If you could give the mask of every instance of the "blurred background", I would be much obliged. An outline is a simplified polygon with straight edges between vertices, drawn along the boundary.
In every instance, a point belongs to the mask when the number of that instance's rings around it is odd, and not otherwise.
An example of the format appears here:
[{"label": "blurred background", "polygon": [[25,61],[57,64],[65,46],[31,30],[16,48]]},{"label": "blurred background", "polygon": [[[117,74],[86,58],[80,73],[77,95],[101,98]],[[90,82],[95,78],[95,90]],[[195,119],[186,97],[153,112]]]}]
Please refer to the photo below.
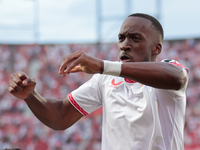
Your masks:
[{"label": "blurred background", "polygon": [[150,14],[155,17],[162,23],[165,33],[162,54],[158,57],[159,61],[166,58],[175,59],[185,66],[190,70],[190,77],[187,92],[187,103],[184,134],[185,150],[200,150],[200,55],[200,22],[199,18],[200,12],[199,8],[200,4],[200,0],[96,0],[26,0],[0,0],[0,149],[19,147],[23,150],[100,150],[101,144],[101,108],[86,117],[84,117],[74,125],[65,131],[55,131],[47,127],[38,121],[29,110],[24,101],[15,98],[7,92],[7,86],[11,74],[19,70],[26,72],[30,77],[34,77],[37,81],[36,90],[43,96],[47,98],[56,98],[60,99],[64,98],[72,91],[92,77],[82,73],[77,73],[72,75],[68,75],[64,78],[58,75],[58,69],[63,57],[78,50],[84,51],[98,58],[109,60],[117,60],[117,47],[118,33],[123,20],[130,14],[138,12]]}]

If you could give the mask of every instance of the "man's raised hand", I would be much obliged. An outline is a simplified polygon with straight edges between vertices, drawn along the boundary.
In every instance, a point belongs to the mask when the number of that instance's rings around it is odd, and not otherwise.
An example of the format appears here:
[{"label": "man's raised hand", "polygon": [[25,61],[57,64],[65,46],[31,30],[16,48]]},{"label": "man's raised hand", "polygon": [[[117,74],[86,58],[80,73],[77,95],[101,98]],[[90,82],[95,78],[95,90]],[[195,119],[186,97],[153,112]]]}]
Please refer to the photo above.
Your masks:
[{"label": "man's raised hand", "polygon": [[101,73],[103,72],[103,68],[104,64],[103,65],[103,60],[101,60],[90,55],[82,51],[77,51],[63,58],[59,71],[59,74],[65,76],[66,74],[78,72],[84,72],[90,74]]},{"label": "man's raised hand", "polygon": [[35,79],[31,79],[23,72],[19,71],[16,73],[11,75],[11,79],[10,77],[8,88],[7,86],[8,91],[16,97],[20,99],[24,99],[28,97],[27,96],[33,92],[35,87],[36,83]]}]

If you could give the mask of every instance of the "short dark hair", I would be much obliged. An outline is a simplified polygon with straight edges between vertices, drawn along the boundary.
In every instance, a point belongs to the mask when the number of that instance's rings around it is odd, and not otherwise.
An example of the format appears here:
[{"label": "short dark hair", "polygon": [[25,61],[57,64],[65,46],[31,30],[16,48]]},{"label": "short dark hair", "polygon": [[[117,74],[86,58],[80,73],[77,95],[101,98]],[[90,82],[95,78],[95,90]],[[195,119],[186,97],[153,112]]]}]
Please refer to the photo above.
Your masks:
[{"label": "short dark hair", "polygon": [[155,28],[159,33],[161,36],[163,40],[164,37],[164,33],[163,28],[159,21],[155,18],[154,17],[147,14],[141,13],[135,13],[128,16],[129,17],[139,17],[144,18],[150,20]]}]

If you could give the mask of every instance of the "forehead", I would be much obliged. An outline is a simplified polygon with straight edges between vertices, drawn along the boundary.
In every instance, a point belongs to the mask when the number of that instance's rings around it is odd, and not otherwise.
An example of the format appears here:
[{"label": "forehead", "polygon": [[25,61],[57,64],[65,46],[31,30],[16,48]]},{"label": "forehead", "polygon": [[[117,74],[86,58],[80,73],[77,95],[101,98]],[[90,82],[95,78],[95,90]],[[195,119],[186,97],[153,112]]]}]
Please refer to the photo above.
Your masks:
[{"label": "forehead", "polygon": [[151,34],[153,32],[153,28],[152,23],[150,20],[144,18],[131,16],[132,17],[127,17],[123,23],[121,27],[120,32],[122,34],[131,32],[135,32],[143,34]]}]

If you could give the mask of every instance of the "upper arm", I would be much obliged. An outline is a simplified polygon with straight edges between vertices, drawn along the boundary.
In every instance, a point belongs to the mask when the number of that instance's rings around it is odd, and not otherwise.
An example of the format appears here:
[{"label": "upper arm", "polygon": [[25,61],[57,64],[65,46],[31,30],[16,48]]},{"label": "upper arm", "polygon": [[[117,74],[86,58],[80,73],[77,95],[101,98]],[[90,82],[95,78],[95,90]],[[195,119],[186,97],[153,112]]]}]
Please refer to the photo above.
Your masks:
[{"label": "upper arm", "polygon": [[92,79],[91,79],[82,85],[77,89],[73,91],[69,94],[68,95],[65,99],[60,102],[58,110],[59,113],[60,114],[55,116],[60,116],[62,117],[58,119],[59,123],[59,129],[61,126],[61,129],[65,129],[71,126],[72,125],[82,117],[92,112],[102,106],[101,102],[100,93],[98,89],[98,75],[95,76],[93,76]]},{"label": "upper arm", "polygon": [[175,75],[179,77],[180,84],[180,88],[178,89],[182,89],[186,84],[188,80],[188,77],[189,71],[186,67],[182,65],[178,62],[175,60],[169,59],[165,59],[161,61],[167,63],[168,63],[172,65],[178,69],[176,70],[180,70],[178,72],[174,72],[177,74]]},{"label": "upper arm", "polygon": [[75,123],[82,117],[84,116],[69,102],[69,100],[67,96],[65,99],[59,102],[60,103],[58,109],[60,109],[59,113],[61,114],[59,115],[60,117],[58,121],[60,122],[58,122],[59,126],[59,130],[61,130],[65,129],[69,127]]},{"label": "upper arm", "polygon": [[188,70],[184,68],[182,68],[183,76],[183,81],[182,85],[180,89],[183,89],[181,88],[185,87],[186,83],[187,85],[188,79]]}]

